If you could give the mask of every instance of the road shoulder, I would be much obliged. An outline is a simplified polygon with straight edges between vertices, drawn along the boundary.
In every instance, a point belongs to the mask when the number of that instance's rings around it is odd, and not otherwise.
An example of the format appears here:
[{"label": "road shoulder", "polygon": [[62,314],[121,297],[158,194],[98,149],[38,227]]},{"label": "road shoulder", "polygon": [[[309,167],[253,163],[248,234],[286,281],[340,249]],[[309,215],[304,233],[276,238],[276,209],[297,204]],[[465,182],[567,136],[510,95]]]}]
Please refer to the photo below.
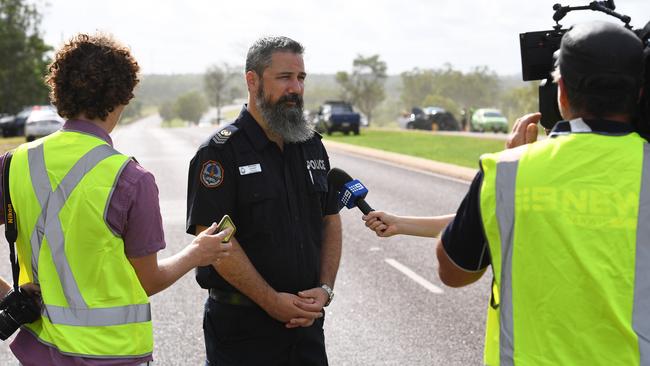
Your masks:
[{"label": "road shoulder", "polygon": [[406,167],[443,175],[467,181],[471,181],[477,173],[477,169],[473,169],[452,164],[435,161],[381,150],[327,140],[322,140],[328,150],[338,151],[389,162]]}]

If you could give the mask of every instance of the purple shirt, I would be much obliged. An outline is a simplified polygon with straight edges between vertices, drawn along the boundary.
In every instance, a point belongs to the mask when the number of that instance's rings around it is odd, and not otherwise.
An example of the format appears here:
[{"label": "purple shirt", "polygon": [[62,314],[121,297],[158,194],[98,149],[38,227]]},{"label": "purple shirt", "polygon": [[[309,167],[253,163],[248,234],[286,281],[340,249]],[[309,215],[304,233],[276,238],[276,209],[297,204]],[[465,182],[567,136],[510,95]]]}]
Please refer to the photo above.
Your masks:
[{"label": "purple shirt", "polygon": [[[125,255],[130,258],[146,256],[157,252],[165,247],[165,243],[158,197],[158,190],[153,175],[132,160],[127,165],[118,178],[116,187],[110,200],[107,215],[107,224],[124,239]],[[134,366],[152,360],[152,356],[126,359],[98,359],[66,356],[62,354],[55,348],[40,343],[35,336],[25,329],[21,329],[9,347],[22,365],[27,366],[66,366],[70,365],[83,366]],[[70,120],[63,125],[63,130],[80,132],[93,135],[102,139],[112,146],[112,140],[108,133],[101,128],[89,122]],[[0,158],[0,182],[2,182],[5,155]],[[0,220],[4,224],[4,209],[0,213]],[[2,196],[2,184],[0,184],[0,203]]]}]

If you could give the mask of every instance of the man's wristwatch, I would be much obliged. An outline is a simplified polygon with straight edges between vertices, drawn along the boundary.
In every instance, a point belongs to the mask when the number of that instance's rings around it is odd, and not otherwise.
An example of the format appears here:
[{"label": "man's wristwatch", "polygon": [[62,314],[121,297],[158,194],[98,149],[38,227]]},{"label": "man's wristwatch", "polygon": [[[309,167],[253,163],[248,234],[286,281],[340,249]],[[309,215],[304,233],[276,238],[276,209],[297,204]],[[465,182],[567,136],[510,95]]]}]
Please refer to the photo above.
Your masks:
[{"label": "man's wristwatch", "polygon": [[325,307],[329,305],[331,302],[334,296],[334,293],[331,287],[326,284],[322,284],[320,287],[326,292],[328,296],[328,300],[327,301],[324,305]]}]

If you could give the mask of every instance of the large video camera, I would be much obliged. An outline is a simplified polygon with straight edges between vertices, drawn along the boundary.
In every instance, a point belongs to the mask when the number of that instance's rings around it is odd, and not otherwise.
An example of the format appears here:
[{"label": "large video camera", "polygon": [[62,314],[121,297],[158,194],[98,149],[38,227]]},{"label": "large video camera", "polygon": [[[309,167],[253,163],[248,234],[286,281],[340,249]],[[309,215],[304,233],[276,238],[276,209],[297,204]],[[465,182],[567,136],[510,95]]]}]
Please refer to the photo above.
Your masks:
[{"label": "large video camera", "polygon": [[[633,29],[628,23],[632,20],[629,16],[618,14],[615,10],[614,0],[606,1],[593,1],[589,5],[574,7],[557,4],[553,6],[554,13],[553,18],[556,23],[552,30],[529,32],[520,34],[520,44],[523,81],[542,80],[539,87],[539,110],[542,115],[541,123],[544,128],[551,129],[558,121],[562,120],[557,103],[557,88],[550,75],[554,68],[554,52],[559,49],[562,37],[568,30],[563,28],[558,22],[571,11],[578,10],[585,10],[600,11],[617,18],[624,22],[627,29]],[[643,83],[644,89],[644,96],[639,106],[640,110],[635,122],[637,130],[644,135],[650,136],[650,22],[642,29],[633,30],[639,37],[645,46],[644,55],[646,64]]]}]

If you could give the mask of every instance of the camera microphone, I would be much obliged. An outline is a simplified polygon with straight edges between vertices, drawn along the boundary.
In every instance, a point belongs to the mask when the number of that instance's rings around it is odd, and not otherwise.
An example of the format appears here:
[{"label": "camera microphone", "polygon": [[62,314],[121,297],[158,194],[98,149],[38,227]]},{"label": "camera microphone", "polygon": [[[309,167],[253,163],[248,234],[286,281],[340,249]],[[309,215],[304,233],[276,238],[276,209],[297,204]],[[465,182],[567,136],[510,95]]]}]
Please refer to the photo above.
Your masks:
[{"label": "camera microphone", "polygon": [[368,190],[360,181],[352,178],[351,176],[341,169],[337,168],[332,168],[328,173],[327,179],[329,184],[334,187],[339,193],[339,199],[341,203],[349,209],[356,206],[364,213],[364,215],[374,210],[365,200]]},{"label": "camera microphone", "polygon": [[558,22],[564,18],[567,14],[569,10],[568,7],[564,7],[559,4],[554,4],[553,9],[555,12],[553,16],[553,20],[557,22]]}]

